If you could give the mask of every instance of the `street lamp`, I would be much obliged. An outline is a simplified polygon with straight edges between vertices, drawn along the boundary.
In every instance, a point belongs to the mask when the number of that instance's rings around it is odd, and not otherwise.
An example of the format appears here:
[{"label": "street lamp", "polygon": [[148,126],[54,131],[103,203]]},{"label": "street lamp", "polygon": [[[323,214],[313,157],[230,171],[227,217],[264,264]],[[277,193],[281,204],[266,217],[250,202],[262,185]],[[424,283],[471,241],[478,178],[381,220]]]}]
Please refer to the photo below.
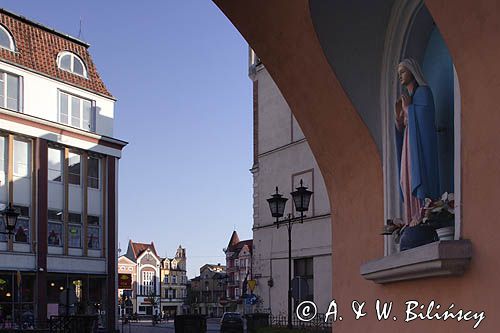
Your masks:
[{"label": "street lamp", "polygon": [[287,325],[288,329],[292,329],[292,306],[291,265],[291,237],[292,223],[296,221],[303,223],[304,214],[308,209],[311,197],[314,192],[307,190],[307,187],[303,186],[303,182],[301,179],[300,186],[295,189],[297,190],[290,193],[292,197],[296,211],[300,213],[300,217],[296,218],[289,214],[287,218],[280,221],[279,218],[283,217],[286,204],[288,199],[279,194],[278,188],[276,185],[276,192],[271,198],[267,199],[271,212],[272,217],[277,218],[275,223],[278,229],[282,223],[287,226],[288,234],[288,323]]},{"label": "street lamp", "polygon": [[8,232],[0,232],[0,234],[7,234],[10,240],[11,237],[14,233],[15,228],[19,214],[16,210],[16,209],[13,208],[11,203],[9,203],[9,205],[1,214],[3,217],[5,223],[5,227],[7,231]]}]

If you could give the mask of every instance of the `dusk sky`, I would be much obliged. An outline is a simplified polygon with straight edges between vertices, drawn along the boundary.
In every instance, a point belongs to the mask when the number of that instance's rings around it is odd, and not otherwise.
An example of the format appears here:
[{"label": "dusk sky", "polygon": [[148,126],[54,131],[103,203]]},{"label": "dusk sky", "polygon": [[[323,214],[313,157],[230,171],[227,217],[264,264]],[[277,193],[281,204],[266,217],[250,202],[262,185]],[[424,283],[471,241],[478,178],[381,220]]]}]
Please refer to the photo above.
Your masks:
[{"label": "dusk sky", "polygon": [[89,49],[98,70],[107,87],[116,98],[114,136],[129,142],[120,161],[119,190],[119,240],[123,255],[129,239],[147,243],[153,241],[160,256],[173,256],[179,244],[187,249],[189,278],[199,274],[199,267],[206,263],[225,263],[223,250],[235,228],[242,239],[252,238],[252,178],[249,171],[252,163],[252,111],[251,82],[248,76],[248,46],[237,30],[210,0],[101,1],[97,0],[75,1],[30,1],[9,0],[0,2],[1,7],[77,38],[82,24],[80,38],[92,45]]}]

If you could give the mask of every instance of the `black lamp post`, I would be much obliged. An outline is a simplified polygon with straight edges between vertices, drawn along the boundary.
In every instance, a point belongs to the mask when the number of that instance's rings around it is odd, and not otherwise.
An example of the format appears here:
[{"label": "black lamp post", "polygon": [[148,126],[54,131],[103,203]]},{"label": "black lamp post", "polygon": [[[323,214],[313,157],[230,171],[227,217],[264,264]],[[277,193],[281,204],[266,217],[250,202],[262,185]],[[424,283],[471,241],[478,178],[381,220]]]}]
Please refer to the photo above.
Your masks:
[{"label": "black lamp post", "polygon": [[300,217],[296,218],[289,214],[287,218],[280,221],[279,218],[283,217],[286,204],[288,199],[283,197],[278,191],[278,187],[276,187],[276,193],[272,195],[272,197],[267,200],[269,204],[272,216],[276,218],[275,223],[278,229],[281,223],[287,225],[288,235],[288,323],[287,325],[288,329],[292,329],[292,310],[291,261],[291,238],[292,222],[298,221],[303,224],[304,212],[308,210],[310,199],[313,193],[312,191],[307,190],[307,187],[303,186],[303,183],[301,179],[300,186],[296,188],[296,190],[291,193],[296,212],[300,212]]},{"label": "black lamp post", "polygon": [[5,227],[7,231],[8,232],[0,232],[0,234],[4,234],[8,235],[9,240],[10,239],[14,233],[15,228],[18,220],[19,213],[13,208],[11,203],[9,203],[9,205],[1,214],[3,217],[5,223]]}]

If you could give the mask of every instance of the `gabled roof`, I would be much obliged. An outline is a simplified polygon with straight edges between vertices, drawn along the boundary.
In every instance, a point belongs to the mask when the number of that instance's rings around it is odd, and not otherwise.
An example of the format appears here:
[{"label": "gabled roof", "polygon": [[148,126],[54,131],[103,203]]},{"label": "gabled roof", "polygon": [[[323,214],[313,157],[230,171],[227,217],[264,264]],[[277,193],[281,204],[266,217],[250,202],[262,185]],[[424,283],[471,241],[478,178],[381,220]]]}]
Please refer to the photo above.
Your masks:
[{"label": "gabled roof", "polygon": [[227,247],[227,251],[231,251],[230,249],[235,245],[240,242],[237,232],[234,230],[232,234]]},{"label": "gabled roof", "polygon": [[[23,17],[0,8],[0,23],[12,34],[16,48],[16,53],[0,47],[0,60],[75,86],[98,93],[107,97],[114,98],[107,89],[100,77],[88,51],[89,45],[77,39],[51,29]],[[88,79],[58,68],[57,61],[57,56],[62,51],[69,51],[79,56],[83,61],[87,70]]]},{"label": "gabled roof", "polygon": [[118,257],[118,263],[120,264],[131,265],[131,264],[135,265],[136,263],[125,255],[121,255],[123,256]]},{"label": "gabled roof", "polygon": [[153,252],[155,256],[159,258],[159,255],[158,257],[153,241],[149,244],[145,243],[138,243],[134,242],[130,239],[129,242],[127,252],[125,255],[128,258],[136,262],[137,258],[145,251],[149,249]]},{"label": "gabled roof", "polygon": [[236,231],[233,231],[232,235],[229,242],[226,252],[234,252],[232,257],[238,256],[241,249],[246,245],[247,245],[251,254],[253,251],[253,241],[252,239],[240,241],[238,235]]}]

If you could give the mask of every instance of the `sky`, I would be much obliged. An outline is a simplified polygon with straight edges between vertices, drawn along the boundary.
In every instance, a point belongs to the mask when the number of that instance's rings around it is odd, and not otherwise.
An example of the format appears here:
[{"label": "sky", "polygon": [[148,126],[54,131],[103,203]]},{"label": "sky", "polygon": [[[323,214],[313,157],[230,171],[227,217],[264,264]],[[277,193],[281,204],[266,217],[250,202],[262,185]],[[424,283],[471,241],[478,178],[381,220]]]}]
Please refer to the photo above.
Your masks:
[{"label": "sky", "polygon": [[119,166],[119,242],[123,254],[126,250],[129,239],[146,243],[153,241],[159,255],[172,257],[179,244],[186,248],[188,277],[198,276],[200,267],[206,263],[225,263],[223,248],[227,246],[232,231],[236,229],[241,239],[252,238],[252,177],[249,171],[252,165],[252,105],[251,82],[248,76],[248,46],[244,39],[219,9],[209,0],[150,0],[141,2],[129,0],[44,1],[34,0],[0,0],[1,7],[57,30],[84,40],[91,45],[89,51],[100,74],[107,87],[116,98],[115,111],[114,137],[127,141]]}]

